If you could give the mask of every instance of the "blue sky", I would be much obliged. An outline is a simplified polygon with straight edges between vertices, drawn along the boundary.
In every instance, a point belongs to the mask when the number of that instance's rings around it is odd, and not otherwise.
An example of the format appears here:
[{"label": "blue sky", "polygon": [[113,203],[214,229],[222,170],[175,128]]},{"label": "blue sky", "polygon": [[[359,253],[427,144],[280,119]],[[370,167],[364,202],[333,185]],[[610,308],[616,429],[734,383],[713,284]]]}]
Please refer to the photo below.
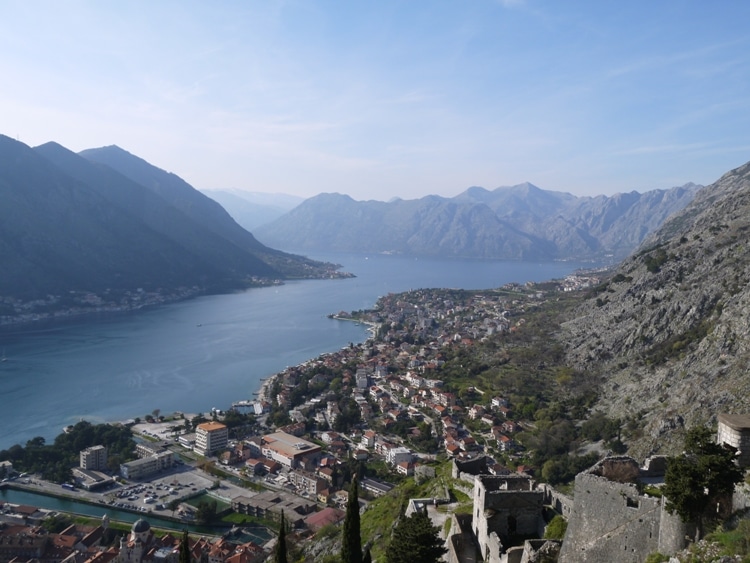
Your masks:
[{"label": "blue sky", "polygon": [[473,185],[492,188],[529,181],[545,189],[588,195],[666,188],[692,181],[707,184],[750,159],[750,2],[686,1],[434,0],[320,1],[311,0],[214,2],[16,1],[0,0],[0,132],[33,146],[53,140],[73,150],[115,144],[185,178],[197,188],[231,188],[309,196],[324,192],[346,193],[357,199],[417,198],[431,193],[450,197]]}]

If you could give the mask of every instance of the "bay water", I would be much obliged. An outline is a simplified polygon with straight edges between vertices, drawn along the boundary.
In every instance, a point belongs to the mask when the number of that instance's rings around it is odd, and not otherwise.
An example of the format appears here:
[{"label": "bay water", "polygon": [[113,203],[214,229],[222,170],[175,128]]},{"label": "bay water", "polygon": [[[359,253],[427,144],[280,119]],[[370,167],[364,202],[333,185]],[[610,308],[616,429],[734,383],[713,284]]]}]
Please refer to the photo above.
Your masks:
[{"label": "bay water", "polygon": [[65,426],[85,419],[94,423],[143,417],[157,409],[164,415],[174,412],[205,413],[214,407],[226,410],[234,400],[252,399],[262,380],[287,367],[367,338],[366,326],[328,318],[327,314],[371,308],[379,296],[411,289],[438,287],[487,290],[511,282],[541,281],[563,277],[582,265],[568,262],[541,263],[411,258],[401,256],[336,254],[310,257],[342,264],[343,269],[358,276],[350,279],[294,281],[282,285],[222,295],[205,296],[152,309],[0,329],[0,346],[7,360],[0,364],[0,450],[40,435],[50,442]]}]

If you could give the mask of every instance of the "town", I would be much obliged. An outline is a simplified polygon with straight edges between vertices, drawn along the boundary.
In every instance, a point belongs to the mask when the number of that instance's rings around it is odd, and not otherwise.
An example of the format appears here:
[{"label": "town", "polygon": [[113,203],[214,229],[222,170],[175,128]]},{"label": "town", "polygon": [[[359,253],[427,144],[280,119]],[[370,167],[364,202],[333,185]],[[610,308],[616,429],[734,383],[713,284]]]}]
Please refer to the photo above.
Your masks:
[{"label": "town", "polygon": [[[219,513],[239,515],[237,522],[278,523],[283,515],[300,543],[343,521],[352,477],[360,473],[361,508],[365,514],[372,500],[388,494],[405,479],[439,482],[430,498],[411,498],[407,511],[425,510],[444,531],[450,561],[527,562],[533,553],[560,552],[560,541],[541,539],[552,514],[570,517],[577,511],[571,498],[538,480],[552,481],[539,464],[536,428],[542,417],[516,403],[528,401],[517,388],[484,387],[466,374],[473,368],[457,362],[462,350],[476,353],[481,344],[525,337],[531,312],[543,303],[600,283],[597,276],[583,274],[544,284],[508,285],[496,290],[477,291],[420,289],[381,298],[373,310],[332,314],[338,320],[368,324],[372,338],[290,368],[264,381],[256,398],[239,400],[226,409],[193,415],[153,413],[127,422],[137,439],[134,459],[113,468],[106,444],[94,444],[79,451],[79,462],[69,481],[56,486],[33,475],[18,475],[10,461],[1,462],[5,484],[144,514],[118,546],[103,547],[109,523],[105,518],[99,526],[73,525],[55,536],[39,526],[49,513],[5,502],[1,507],[5,526],[0,532],[0,560],[69,561],[99,563],[177,562],[180,538],[172,535],[153,536],[148,517],[172,519],[175,527],[208,522]],[[244,542],[227,531],[219,541],[192,538],[190,546],[196,561],[208,556],[211,562],[250,563],[267,559],[276,536],[268,530]],[[625,458],[608,458],[589,473],[600,478],[624,466],[634,475],[663,476],[663,460],[642,468]],[[602,455],[586,456],[570,477],[601,459]],[[34,549],[19,552],[20,538],[28,538]],[[747,421],[732,420],[732,427],[746,433]],[[214,499],[209,511],[204,499]],[[462,502],[469,509],[455,511]]]}]

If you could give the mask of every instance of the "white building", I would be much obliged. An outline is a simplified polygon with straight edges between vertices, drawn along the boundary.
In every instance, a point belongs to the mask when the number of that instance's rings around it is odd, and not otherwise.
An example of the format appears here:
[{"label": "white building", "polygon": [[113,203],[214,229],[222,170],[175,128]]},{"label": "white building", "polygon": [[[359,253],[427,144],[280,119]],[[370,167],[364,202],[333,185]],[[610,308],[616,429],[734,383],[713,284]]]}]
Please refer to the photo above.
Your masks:
[{"label": "white building", "polygon": [[196,429],[196,439],[194,451],[204,456],[211,456],[216,452],[227,448],[228,442],[228,429],[225,425],[218,422],[206,422],[198,425]]},{"label": "white building", "polygon": [[412,453],[408,448],[402,447],[393,447],[386,451],[386,462],[392,465],[397,465],[403,462],[411,462],[413,458]]},{"label": "white building", "polygon": [[82,450],[79,455],[80,457],[79,465],[82,469],[100,471],[107,469],[107,448],[102,445],[96,445]]}]

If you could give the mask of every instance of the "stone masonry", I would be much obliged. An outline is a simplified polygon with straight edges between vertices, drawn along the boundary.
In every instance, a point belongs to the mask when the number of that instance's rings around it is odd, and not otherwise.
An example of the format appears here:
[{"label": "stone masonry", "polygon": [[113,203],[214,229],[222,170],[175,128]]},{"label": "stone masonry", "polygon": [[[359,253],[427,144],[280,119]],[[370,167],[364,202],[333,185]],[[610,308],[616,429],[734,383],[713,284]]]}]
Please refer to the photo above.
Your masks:
[{"label": "stone masonry", "polygon": [[560,554],[559,563],[600,563],[606,561],[615,561],[625,563],[640,563],[651,553],[658,552],[671,555],[686,545],[685,537],[691,532],[681,521],[679,516],[670,514],[664,509],[662,499],[640,494],[635,482],[641,475],[641,470],[634,459],[622,456],[606,458],[587,471],[576,476],[575,485],[574,505]]},{"label": "stone masonry", "polygon": [[481,475],[475,477],[472,525],[483,560],[487,563],[500,563],[508,560],[504,555],[515,538],[532,537],[540,537],[544,527],[542,512],[544,493],[536,489],[531,478],[517,474],[501,476]]},{"label": "stone masonry", "polygon": [[736,458],[739,466],[745,468],[750,467],[750,415],[740,415],[719,413],[718,419],[717,443],[730,448],[736,452]]}]

